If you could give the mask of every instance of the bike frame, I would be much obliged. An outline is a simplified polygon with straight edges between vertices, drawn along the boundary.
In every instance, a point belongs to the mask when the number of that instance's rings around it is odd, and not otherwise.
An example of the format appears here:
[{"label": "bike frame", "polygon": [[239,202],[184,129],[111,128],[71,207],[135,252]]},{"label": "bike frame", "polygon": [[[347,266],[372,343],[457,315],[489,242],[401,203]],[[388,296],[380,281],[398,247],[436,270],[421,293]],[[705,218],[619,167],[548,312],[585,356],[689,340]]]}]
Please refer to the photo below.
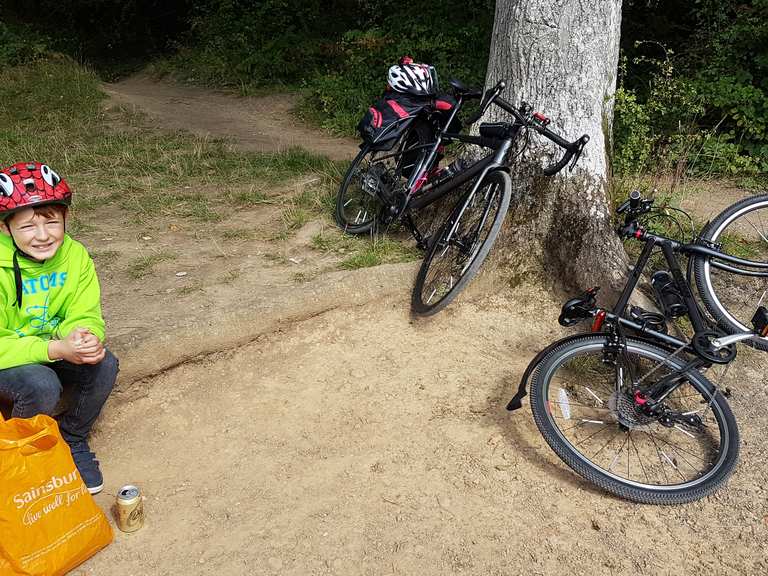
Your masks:
[{"label": "bike frame", "polygon": [[[690,352],[690,344],[668,335],[648,328],[624,317],[629,300],[655,248],[659,246],[669,267],[675,285],[682,297],[687,309],[695,333],[702,332],[708,329],[708,323],[694,295],[690,285],[675,255],[677,253],[707,256],[719,260],[710,260],[710,265],[733,273],[747,276],[768,277],[768,263],[754,262],[726,254],[720,251],[697,243],[683,244],[672,239],[642,231],[642,238],[646,243],[639,257],[619,299],[610,313],[606,312],[606,320],[616,321],[622,325],[661,341],[668,345],[679,347],[687,346]],[[756,270],[745,270],[731,266],[723,262],[754,268]]]}]

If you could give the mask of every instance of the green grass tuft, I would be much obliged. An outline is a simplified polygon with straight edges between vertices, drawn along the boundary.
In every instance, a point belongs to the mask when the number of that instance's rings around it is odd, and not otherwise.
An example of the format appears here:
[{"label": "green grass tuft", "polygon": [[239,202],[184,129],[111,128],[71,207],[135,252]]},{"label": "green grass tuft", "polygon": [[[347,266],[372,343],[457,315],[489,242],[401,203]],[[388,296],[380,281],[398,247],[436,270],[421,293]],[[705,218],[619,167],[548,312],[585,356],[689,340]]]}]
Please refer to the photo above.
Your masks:
[{"label": "green grass tuft", "polygon": [[140,279],[149,275],[154,271],[155,265],[161,262],[173,260],[177,257],[172,254],[162,252],[160,253],[152,254],[139,257],[131,261],[127,267],[127,274],[133,279]]},{"label": "green grass tuft", "polygon": [[418,249],[411,245],[387,237],[363,238],[345,235],[335,230],[330,230],[318,234],[312,238],[312,245],[315,249],[335,254],[343,258],[339,266],[344,269],[354,269],[370,267],[388,263],[396,263],[412,261],[420,259],[423,255]]}]

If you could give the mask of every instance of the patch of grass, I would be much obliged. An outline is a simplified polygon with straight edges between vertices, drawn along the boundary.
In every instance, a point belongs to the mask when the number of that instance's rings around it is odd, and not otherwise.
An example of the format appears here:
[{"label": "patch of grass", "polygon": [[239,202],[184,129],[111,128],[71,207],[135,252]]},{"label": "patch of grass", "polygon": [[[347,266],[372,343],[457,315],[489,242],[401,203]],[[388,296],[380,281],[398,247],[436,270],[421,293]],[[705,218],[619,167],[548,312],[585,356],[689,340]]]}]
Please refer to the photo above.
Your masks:
[{"label": "patch of grass", "polygon": [[739,257],[744,259],[762,261],[765,259],[765,242],[761,240],[760,241],[747,239],[737,234],[724,234],[719,237],[718,241],[722,246],[722,251],[730,255]]},{"label": "patch of grass", "polygon": [[190,284],[183,286],[176,291],[177,295],[184,296],[200,291],[204,291],[202,285],[198,283]]},{"label": "patch of grass", "polygon": [[[87,213],[97,206],[115,203],[142,222],[170,215],[202,222],[218,221],[221,217],[215,206],[231,203],[241,206],[254,205],[270,201],[265,188],[305,174],[315,174],[322,189],[338,175],[340,166],[325,158],[297,148],[278,153],[260,154],[237,151],[227,141],[180,132],[169,133],[147,128],[148,121],[139,113],[120,107],[103,108],[104,95],[95,74],[68,58],[56,57],[19,66],[0,69],[0,164],[7,165],[28,159],[46,162],[67,179],[75,192],[74,206]],[[314,202],[305,197],[300,203],[325,208],[324,201]],[[238,192],[221,193],[222,181],[230,189]]]},{"label": "patch of grass", "polygon": [[154,266],[160,262],[173,260],[177,257],[172,254],[164,252],[146,255],[137,258],[128,263],[126,270],[129,276],[133,279],[140,279],[149,275],[154,271]]},{"label": "patch of grass", "polygon": [[113,264],[118,260],[121,253],[115,250],[105,250],[103,251],[95,251],[91,252],[91,255],[96,264],[100,266],[109,266]]},{"label": "patch of grass", "polygon": [[222,283],[228,284],[233,282],[239,278],[241,273],[239,269],[228,269],[224,275],[221,278]]},{"label": "patch of grass", "polygon": [[363,238],[344,235],[339,232],[332,230],[315,235],[311,240],[313,248],[326,252],[331,252],[343,257],[340,267],[344,269],[355,269],[376,266],[381,264],[406,262],[420,259],[424,255],[414,246],[385,237]]},{"label": "patch of grass", "polygon": [[225,193],[226,198],[233,203],[244,207],[262,204],[269,204],[274,202],[267,195],[263,190],[252,185],[246,190],[232,191]]},{"label": "patch of grass", "polygon": [[746,189],[756,194],[768,192],[768,174],[760,174],[758,175],[749,176],[738,179],[737,184],[741,188]]},{"label": "patch of grass", "polygon": [[281,219],[285,232],[294,232],[302,227],[311,219],[312,215],[309,211],[299,206],[291,205],[286,208],[281,215]]},{"label": "patch of grass", "polygon": [[237,228],[239,229],[235,229],[225,230],[222,233],[222,239],[230,241],[245,241],[254,239],[255,235],[252,229]]}]

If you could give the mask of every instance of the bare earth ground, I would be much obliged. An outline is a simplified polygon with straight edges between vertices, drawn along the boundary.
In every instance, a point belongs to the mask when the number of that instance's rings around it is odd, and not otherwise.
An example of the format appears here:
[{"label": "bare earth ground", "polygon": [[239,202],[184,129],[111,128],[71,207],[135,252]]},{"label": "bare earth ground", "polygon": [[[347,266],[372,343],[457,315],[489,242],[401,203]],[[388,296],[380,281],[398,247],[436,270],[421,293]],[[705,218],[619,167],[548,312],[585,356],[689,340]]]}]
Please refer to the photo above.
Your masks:
[{"label": "bare earth ground", "polygon": [[[131,227],[117,210],[100,213],[82,239],[93,251],[101,274],[111,346],[121,358],[122,372],[119,384],[95,430],[93,442],[105,472],[106,490],[95,499],[108,512],[120,485],[135,482],[146,493],[146,527],[134,534],[116,533],[115,542],[73,573],[102,575],[379,574],[768,574],[768,519],[766,449],[768,386],[765,358],[743,350],[727,382],[734,392],[731,401],[743,435],[741,464],[727,487],[710,498],[685,506],[661,508],[628,504],[592,489],[561,464],[539,436],[527,407],[511,416],[503,409],[529,359],[560,333],[555,320],[560,305],[532,285],[508,291],[502,279],[486,273],[458,302],[433,319],[413,321],[406,312],[416,265],[408,264],[338,272],[336,258],[311,249],[309,238],[327,223],[313,221],[288,240],[274,240],[279,214],[269,204],[218,225],[256,230],[252,239],[222,242],[184,221],[163,222],[150,229]],[[282,101],[278,98],[245,100],[141,79],[110,86],[108,90],[120,103],[140,106],[162,125],[238,137],[217,119],[226,112],[237,126],[251,126],[253,111]],[[131,258],[171,250],[177,258],[161,262],[147,279],[130,279],[123,270]],[[183,102],[187,116],[165,116],[174,103]],[[304,143],[322,140],[304,127]],[[284,194],[313,184],[298,180]]]}]

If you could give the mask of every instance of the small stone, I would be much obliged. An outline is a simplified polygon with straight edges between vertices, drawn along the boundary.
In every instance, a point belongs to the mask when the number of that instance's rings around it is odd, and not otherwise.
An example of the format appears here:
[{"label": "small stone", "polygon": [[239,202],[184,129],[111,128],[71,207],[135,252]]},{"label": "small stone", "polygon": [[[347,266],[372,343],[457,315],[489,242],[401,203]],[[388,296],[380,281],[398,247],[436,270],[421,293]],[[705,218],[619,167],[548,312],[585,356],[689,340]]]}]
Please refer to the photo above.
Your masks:
[{"label": "small stone", "polygon": [[152,237],[150,236],[142,236],[142,240],[149,241],[147,240],[152,240]]},{"label": "small stone", "polygon": [[188,273],[185,271],[179,271],[181,272],[176,272],[175,275],[177,277],[182,277],[187,276]]},{"label": "small stone", "polygon": [[301,260],[296,258],[289,258],[289,261],[295,264],[300,264],[301,262]]},{"label": "small stone", "polygon": [[593,530],[599,531],[600,530],[600,526],[598,522],[594,519],[591,520],[591,526]]}]

